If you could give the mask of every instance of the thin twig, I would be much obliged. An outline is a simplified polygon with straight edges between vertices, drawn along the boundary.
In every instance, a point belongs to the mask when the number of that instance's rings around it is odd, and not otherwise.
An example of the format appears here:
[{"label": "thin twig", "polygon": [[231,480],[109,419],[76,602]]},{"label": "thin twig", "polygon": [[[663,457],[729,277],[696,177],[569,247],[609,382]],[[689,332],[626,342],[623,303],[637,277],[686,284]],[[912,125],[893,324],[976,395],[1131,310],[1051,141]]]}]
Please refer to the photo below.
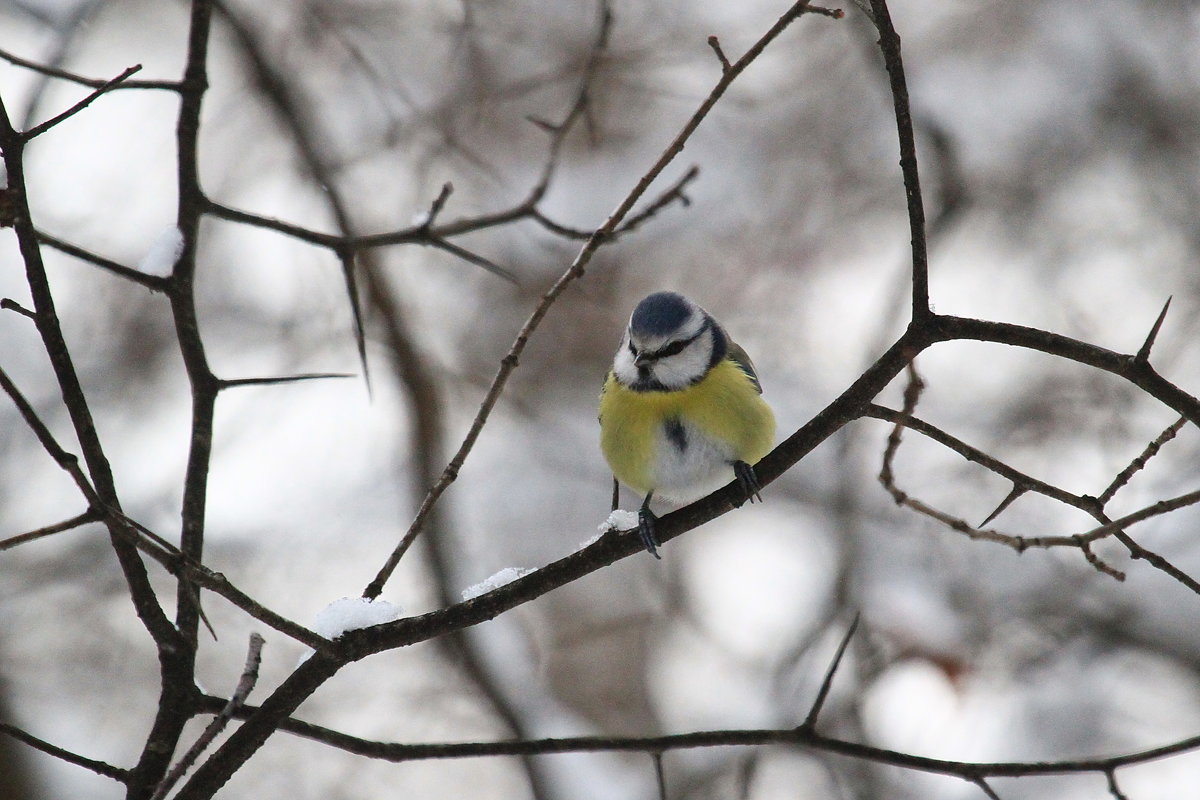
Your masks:
[{"label": "thin twig", "polygon": [[27,425],[34,434],[43,448],[50,456],[73,480],[87,501],[94,506],[99,502],[97,494],[79,464],[78,457],[62,448],[28,401],[4,370],[0,367],[0,386],[13,402]]},{"label": "thin twig", "polygon": [[35,749],[66,762],[89,770],[97,774],[123,783],[128,780],[129,771],[104,762],[82,756],[51,744],[20,729],[13,725],[0,721],[0,734],[5,734]]},{"label": "thin twig", "polygon": [[1122,487],[1156,455],[1164,444],[1174,438],[1187,421],[1186,417],[1181,417],[1177,421],[1165,429],[1124,469],[1119,473],[1105,490],[1097,498],[1098,503],[1102,506],[1106,505]]},{"label": "thin twig", "polygon": [[28,141],[42,134],[80,112],[101,96],[113,90],[129,77],[142,69],[141,64],[129,67],[119,75],[93,90],[90,94],[59,114],[23,132],[22,136],[24,140]]},{"label": "thin twig", "polygon": [[[545,293],[521,329],[500,366],[461,445],[427,495],[409,528],[385,564],[364,591],[364,597],[373,598],[378,596],[400,560],[421,531],[426,517],[445,491],[456,479],[502,392],[526,345],[555,301],[570,284],[582,275],[597,249],[621,223],[653,182],[681,151],[696,129],[732,83],[761,53],[768,45],[805,12],[809,0],[800,0],[792,5],[751,48],[723,74],[713,89],[656,161],[642,176],[600,227],[595,230],[569,267]],[[600,35],[602,39],[607,36],[607,23],[603,23]],[[582,112],[583,102],[576,105]]]},{"label": "thin twig", "polygon": [[90,252],[39,230],[36,235],[39,241],[54,249],[90,263],[125,279],[137,283],[154,292],[165,292],[170,284],[169,279],[162,276],[150,275]]},{"label": "thin twig", "polygon": [[197,759],[234,717],[235,712],[243,705],[257,682],[262,650],[264,643],[263,637],[257,633],[251,633],[249,639],[248,653],[241,677],[234,691],[225,706],[209,724],[191,747],[161,781],[151,797],[151,800],[162,800]]},{"label": "thin twig", "polygon": [[667,785],[663,762],[663,753],[659,751],[653,751],[651,755],[655,771],[659,800],[667,800],[668,796],[667,791]]},{"label": "thin twig", "polygon": [[0,299],[0,309],[12,311],[28,318],[36,322],[37,317],[35,312],[25,307],[11,298],[5,297]]},{"label": "thin twig", "polygon": [[0,551],[11,549],[26,543],[32,541],[86,525],[101,520],[101,515],[93,510],[89,509],[81,514],[59,523],[0,540]]},{"label": "thin twig", "polygon": [[[938,759],[871,746],[820,734],[811,728],[711,730],[643,737],[608,737],[588,736],[505,741],[484,741],[441,743],[392,743],[366,739],[291,718],[282,721],[279,729],[356,755],[397,763],[413,761],[524,755],[543,755],[590,752],[622,752],[663,753],[676,750],[715,747],[756,747],[775,744],[787,744],[911,770],[960,777],[973,782],[982,778],[1105,774],[1123,767],[1147,763],[1200,749],[1200,735],[1189,737],[1162,746],[1108,757],[1018,762],[973,762]],[[205,707],[212,712],[224,706],[223,698],[208,696],[202,699]],[[247,719],[259,709],[245,705],[234,716]]]},{"label": "thin twig", "polygon": [[912,320],[916,322],[928,319],[932,312],[929,302],[928,259],[925,226],[925,215],[920,186],[915,140],[909,98],[901,53],[901,42],[892,22],[886,0],[870,0],[873,11],[871,18],[880,35],[879,45],[882,51],[892,90],[900,153],[900,163],[906,195],[911,236],[912,258]]},{"label": "thin twig", "polygon": [[1111,768],[1105,771],[1105,775],[1107,780],[1107,787],[1114,800],[1128,800],[1127,796],[1120,790],[1116,777],[1116,768]]},{"label": "thin twig", "polygon": [[982,792],[991,800],[1002,800],[1000,798],[983,777],[977,777],[975,778],[968,778],[969,781],[979,787]]},{"label": "thin twig", "polygon": [[856,613],[846,633],[841,641],[833,659],[826,672],[814,702],[801,727],[814,729],[817,719],[830,691],[833,680],[848,646],[860,622],[860,614]]},{"label": "thin twig", "polygon": [[[88,78],[68,71],[47,66],[44,64],[20,57],[6,50],[0,49],[0,58],[12,64],[47,76],[64,80],[92,88],[103,88],[112,82],[108,79]],[[175,91],[179,91],[180,83],[176,81],[158,80],[139,80],[135,81],[124,81],[118,86],[113,86],[109,90],[124,89],[155,89]]]}]

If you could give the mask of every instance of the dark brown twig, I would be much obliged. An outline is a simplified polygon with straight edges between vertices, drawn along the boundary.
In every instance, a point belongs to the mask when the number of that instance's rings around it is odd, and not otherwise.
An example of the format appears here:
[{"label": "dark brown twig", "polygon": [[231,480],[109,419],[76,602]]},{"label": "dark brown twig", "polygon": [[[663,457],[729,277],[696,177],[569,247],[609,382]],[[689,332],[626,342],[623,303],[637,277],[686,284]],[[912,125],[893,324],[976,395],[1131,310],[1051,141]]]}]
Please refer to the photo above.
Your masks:
[{"label": "dark brown twig", "polygon": [[891,86],[900,152],[900,163],[906,195],[909,222],[912,235],[912,321],[916,324],[927,319],[932,313],[929,300],[928,257],[925,230],[925,214],[920,186],[915,140],[909,98],[901,53],[901,40],[894,27],[885,0],[871,0],[872,21],[880,35],[879,45],[882,51]]},{"label": "dark brown twig", "polygon": [[1184,417],[1180,417],[1177,421],[1165,429],[1125,468],[1120,472],[1099,496],[1097,500],[1100,506],[1106,505],[1121,488],[1125,486],[1136,473],[1145,467],[1149,460],[1155,456],[1164,444],[1174,438],[1188,420]]},{"label": "dark brown twig", "polygon": [[801,726],[803,728],[814,729],[819,715],[830,691],[834,677],[839,667],[848,646],[860,622],[860,614],[856,613],[846,633],[841,641],[833,659],[826,671],[814,702]]},{"label": "dark brown twig", "polygon": [[103,518],[94,510],[89,510],[59,523],[0,540],[0,552],[17,547],[28,542],[80,527],[98,521]]},{"label": "dark brown twig", "polygon": [[51,744],[20,729],[13,725],[0,721],[0,733],[11,737],[37,750],[60,760],[89,770],[97,774],[123,783],[128,781],[129,771],[98,760],[88,758]]},{"label": "dark brown twig", "polygon": [[[555,301],[570,284],[583,275],[595,252],[620,224],[654,181],[682,150],[685,144],[735,79],[757,58],[766,47],[807,10],[808,0],[801,0],[792,5],[752,47],[723,74],[713,89],[653,165],[641,177],[603,224],[595,230],[569,267],[543,296],[521,329],[507,355],[502,359],[498,370],[462,443],[426,497],[409,528],[385,564],[364,591],[364,597],[376,598],[402,557],[422,530],[424,520],[445,491],[456,479],[502,392],[526,345]],[[601,27],[600,38],[605,40],[609,23],[605,21]],[[582,112],[582,102],[576,106]]]},{"label": "dark brown twig", "polygon": [[191,766],[234,717],[237,710],[242,707],[257,682],[264,639],[257,633],[250,633],[248,653],[241,677],[233,693],[225,705],[204,730],[192,746],[161,781],[152,795],[150,800],[162,800]]},{"label": "dark brown twig", "polygon": [[[20,57],[6,50],[0,49],[0,58],[12,64],[50,77],[64,80],[92,88],[103,88],[111,83],[111,79],[100,79],[84,77],[68,71],[47,66],[41,63]],[[127,89],[154,89],[176,91],[180,89],[180,84],[175,81],[142,80],[134,81],[126,80],[115,86],[111,86],[108,90]]]},{"label": "dark brown twig", "polygon": [[114,89],[122,83],[129,77],[142,69],[141,65],[135,65],[126,69],[119,75],[93,90],[90,94],[59,114],[23,132],[22,137],[27,141],[31,140],[42,134],[68,119],[86,108],[98,98]]}]

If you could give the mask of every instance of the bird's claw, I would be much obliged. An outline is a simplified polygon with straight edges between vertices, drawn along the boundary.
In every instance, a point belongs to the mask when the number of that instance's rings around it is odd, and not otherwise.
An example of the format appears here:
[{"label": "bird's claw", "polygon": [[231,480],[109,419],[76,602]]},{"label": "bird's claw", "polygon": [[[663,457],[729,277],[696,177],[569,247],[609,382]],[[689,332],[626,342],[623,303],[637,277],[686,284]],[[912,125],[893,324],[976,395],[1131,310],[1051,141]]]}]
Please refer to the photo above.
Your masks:
[{"label": "bird's claw", "polygon": [[754,466],[740,460],[733,463],[733,467],[736,479],[744,494],[744,500],[737,502],[738,507],[746,500],[761,502],[761,485],[754,470]]},{"label": "bird's claw", "polygon": [[658,539],[655,530],[657,518],[647,507],[641,507],[638,513],[638,531],[640,539],[646,550],[656,558],[662,559],[657,551],[657,547],[661,544]]}]

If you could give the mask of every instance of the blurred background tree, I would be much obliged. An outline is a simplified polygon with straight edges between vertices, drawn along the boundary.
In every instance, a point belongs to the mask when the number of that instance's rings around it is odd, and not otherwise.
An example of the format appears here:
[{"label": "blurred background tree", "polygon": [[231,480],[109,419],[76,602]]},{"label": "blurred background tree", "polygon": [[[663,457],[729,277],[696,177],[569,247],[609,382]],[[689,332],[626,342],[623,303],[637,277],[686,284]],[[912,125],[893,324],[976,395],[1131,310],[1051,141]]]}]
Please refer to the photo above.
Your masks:
[{"label": "blurred background tree", "polygon": [[[200,182],[214,203],[322,232],[363,235],[418,226],[448,182],[441,220],[472,219],[521,206],[541,182],[553,143],[562,145],[538,212],[454,238],[477,262],[427,242],[361,250],[355,271],[370,379],[237,387],[218,399],[208,497],[206,564],[265,605],[307,626],[332,599],[357,594],[387,557],[470,424],[499,363],[530,310],[706,95],[721,71],[706,36],[741,54],[783,10],[781,3],[613,2],[610,38],[596,59],[596,2],[224,2],[215,6],[199,152]],[[1016,551],[966,538],[895,504],[876,479],[890,424],[868,418],[849,425],[763,492],[767,503],[727,515],[667,545],[663,562],[629,557],[442,644],[394,650],[349,666],[304,705],[299,717],[373,740],[415,742],[797,726],[854,612],[863,619],[822,718],[828,733],[905,752],[966,761],[1081,759],[1166,744],[1199,733],[1200,596],[1109,539],[1094,549],[1125,581],[1096,570],[1076,549]],[[909,303],[909,244],[890,93],[870,20],[850,5],[843,21],[808,16],[771,46],[720,102],[663,178],[663,187],[700,172],[645,224],[605,246],[544,318],[464,469],[382,596],[414,615],[458,601],[461,590],[508,566],[537,567],[578,549],[607,514],[611,482],[597,448],[596,397],[621,331],[636,300],[660,287],[682,291],[707,307],[751,353],[786,436],[848,386],[906,326]],[[1155,346],[1155,368],[1193,395],[1200,386],[1200,227],[1200,5],[1186,1],[897,2],[929,220],[931,295],[937,312],[1024,324],[1135,353],[1168,295],[1174,302]],[[0,704],[7,720],[64,748],[117,765],[135,762],[157,704],[157,665],[102,526],[93,524],[0,552]],[[1080,495],[1096,495],[1179,415],[1116,377],[1025,350],[961,340],[922,353],[920,416],[1024,472]],[[178,530],[189,439],[188,388],[170,308],[161,295],[51,247],[43,250],[64,329],[128,516],[166,536]],[[342,267],[333,248],[209,215],[197,237],[196,300],[208,360],[221,378],[362,372]],[[25,156],[31,209],[39,230],[133,268],[177,217],[176,97],[166,91],[115,91],[30,144]],[[230,782],[221,796],[652,798],[659,786],[646,755],[600,753],[385,764],[279,733]],[[140,62],[139,80],[179,80],[187,57],[188,5],[137,0],[0,2],[0,49],[18,58],[100,79]],[[982,796],[972,784],[799,748],[678,750],[661,759],[671,798],[952,798]],[[78,514],[79,494],[8,403],[0,403],[0,538]],[[910,432],[894,463],[900,486],[977,524],[1010,492],[1005,480]],[[67,450],[78,451],[59,389],[29,319],[0,312],[0,363]],[[0,779],[25,784],[12,797],[124,797],[124,787],[0,736]],[[1114,499],[1115,517],[1194,488],[1200,436],[1187,424]],[[201,634],[197,681],[217,696],[231,692],[257,621],[208,593],[204,607],[219,640]],[[11,63],[0,67],[0,94],[16,127],[26,129],[76,102],[88,89]],[[1138,525],[1135,537],[1189,575],[1200,575],[1195,506]],[[1122,769],[1121,790],[1132,800],[1179,797],[1196,784],[1198,754]],[[1031,494],[1016,499],[993,526],[1031,535],[1089,530],[1087,515]],[[1103,797],[1103,774],[993,781],[1005,799]],[[304,646],[268,631],[260,685],[273,686],[293,671]],[[0,296],[30,304],[15,238],[0,232]],[[563,139],[551,130],[576,104],[586,72],[586,108]],[[169,598],[175,581],[157,568],[153,585]],[[479,259],[512,272],[511,284],[478,265]],[[899,408],[903,380],[880,399]]]}]

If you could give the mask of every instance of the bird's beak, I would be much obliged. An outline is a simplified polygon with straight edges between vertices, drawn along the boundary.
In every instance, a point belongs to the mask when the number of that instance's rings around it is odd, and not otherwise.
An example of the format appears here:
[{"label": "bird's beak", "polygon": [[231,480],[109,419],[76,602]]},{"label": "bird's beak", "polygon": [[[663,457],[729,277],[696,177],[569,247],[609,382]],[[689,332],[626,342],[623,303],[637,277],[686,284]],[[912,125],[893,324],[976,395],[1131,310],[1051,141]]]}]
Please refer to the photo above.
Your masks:
[{"label": "bird's beak", "polygon": [[643,352],[639,352],[635,354],[634,363],[635,367],[639,368],[644,368],[653,363],[654,359]]}]

